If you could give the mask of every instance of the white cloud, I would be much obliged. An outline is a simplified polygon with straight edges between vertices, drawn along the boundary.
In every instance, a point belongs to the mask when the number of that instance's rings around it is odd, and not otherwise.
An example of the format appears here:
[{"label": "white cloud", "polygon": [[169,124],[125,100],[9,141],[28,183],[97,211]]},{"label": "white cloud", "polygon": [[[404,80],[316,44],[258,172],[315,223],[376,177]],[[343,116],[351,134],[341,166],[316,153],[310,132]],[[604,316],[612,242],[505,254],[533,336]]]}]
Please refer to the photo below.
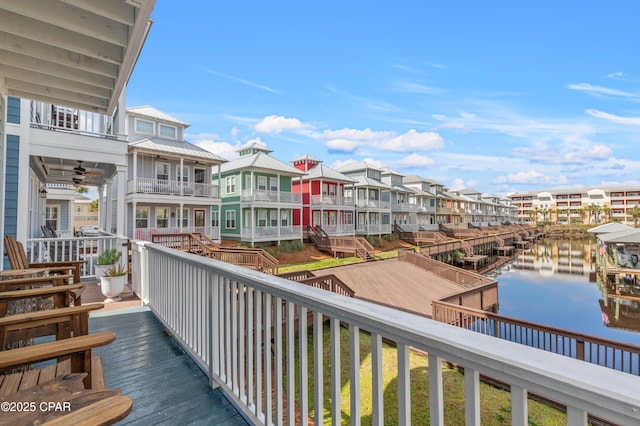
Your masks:
[{"label": "white cloud", "polygon": [[565,160],[574,162],[577,161],[581,162],[585,162],[589,160],[599,159],[603,160],[611,157],[613,153],[609,147],[600,144],[596,144],[591,146],[586,149],[582,150],[578,150],[566,153],[563,157]]},{"label": "white cloud", "polygon": [[457,178],[453,180],[449,186],[451,190],[458,190],[468,187],[465,184],[464,180],[460,178]]},{"label": "white cloud", "polygon": [[587,109],[586,113],[594,117],[599,118],[621,124],[632,125],[640,125],[640,117],[624,117],[620,116],[594,109]]},{"label": "white cloud", "polygon": [[396,165],[402,167],[416,167],[433,165],[435,162],[432,158],[414,153],[396,162]]},{"label": "white cloud", "polygon": [[510,183],[515,184],[537,184],[552,185],[567,184],[567,177],[563,175],[551,176],[547,176],[532,170],[499,176],[493,180],[493,183],[498,184]]},{"label": "white cloud", "polygon": [[337,170],[347,165],[360,161],[364,161],[376,167],[381,168],[388,167],[384,163],[371,157],[367,157],[362,160],[349,159],[345,160],[336,160],[329,166]]},{"label": "white cloud", "polygon": [[216,141],[218,135],[202,133],[204,134],[190,135],[186,135],[193,141],[192,143],[227,160],[233,160],[238,156],[235,151],[239,145],[233,145],[224,141]]},{"label": "white cloud", "polygon": [[640,98],[638,94],[631,93],[616,89],[599,86],[595,86],[588,83],[581,83],[577,84],[571,84],[566,87],[573,90],[581,91],[592,95],[620,97],[632,99],[638,99]]},{"label": "white cloud", "polygon": [[241,78],[221,73],[211,70],[205,70],[207,73],[230,80],[235,81],[244,85],[260,89],[271,93],[280,94],[281,92],[270,87],[263,85]]},{"label": "white cloud", "polygon": [[284,130],[296,130],[313,128],[310,124],[302,123],[298,118],[288,118],[277,115],[272,115],[263,118],[260,122],[255,125],[254,129],[260,133],[280,133]]},{"label": "white cloud", "polygon": [[330,150],[335,150],[351,152],[364,147],[387,151],[403,152],[406,151],[425,151],[444,147],[444,140],[438,133],[432,132],[417,132],[414,128],[399,136],[395,132],[385,131],[374,131],[368,128],[363,130],[346,128],[339,130],[326,130],[319,136]]},{"label": "white cloud", "polygon": [[428,86],[418,83],[403,81],[397,83],[393,86],[397,91],[409,93],[428,94],[437,94],[442,93],[442,89],[436,87]]}]

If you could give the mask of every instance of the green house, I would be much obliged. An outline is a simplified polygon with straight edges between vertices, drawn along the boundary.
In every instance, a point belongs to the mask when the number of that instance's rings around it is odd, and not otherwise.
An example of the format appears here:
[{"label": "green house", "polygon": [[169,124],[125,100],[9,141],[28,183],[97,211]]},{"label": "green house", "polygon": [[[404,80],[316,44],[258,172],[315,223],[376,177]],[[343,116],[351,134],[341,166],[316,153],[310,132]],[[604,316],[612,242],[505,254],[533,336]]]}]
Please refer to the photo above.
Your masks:
[{"label": "green house", "polygon": [[299,216],[302,209],[301,194],[292,192],[292,181],[296,180],[300,181],[305,173],[271,156],[271,151],[265,144],[253,141],[237,149],[240,157],[221,166],[220,181],[214,176],[214,184],[220,185],[222,202],[220,220],[220,234],[222,239],[234,240],[262,245],[288,240],[301,240],[303,232]]}]

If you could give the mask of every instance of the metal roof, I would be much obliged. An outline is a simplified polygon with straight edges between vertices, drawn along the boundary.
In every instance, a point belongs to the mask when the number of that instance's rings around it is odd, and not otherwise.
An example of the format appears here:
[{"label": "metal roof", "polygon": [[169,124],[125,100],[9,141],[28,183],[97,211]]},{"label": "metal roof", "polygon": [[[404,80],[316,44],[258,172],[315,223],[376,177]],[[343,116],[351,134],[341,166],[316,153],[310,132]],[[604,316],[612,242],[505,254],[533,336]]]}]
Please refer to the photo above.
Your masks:
[{"label": "metal roof", "polygon": [[314,167],[308,170],[307,174],[304,178],[305,180],[312,179],[326,178],[335,181],[343,182],[348,183],[353,183],[357,182],[357,180],[343,174],[323,164],[319,164]]},{"label": "metal roof", "polygon": [[216,163],[226,162],[227,160],[198,146],[186,141],[182,141],[153,137],[129,143],[130,149],[134,149],[153,152],[160,155],[167,154],[198,159],[204,159],[212,163]]},{"label": "metal roof", "polygon": [[383,172],[384,170],[366,161],[359,161],[357,162],[349,163],[339,168],[338,171],[342,173],[359,171],[361,170],[365,170],[369,169],[378,171]]},{"label": "metal roof", "polygon": [[588,233],[600,234],[605,233],[617,232],[635,229],[632,227],[621,223],[615,222],[612,222],[605,224],[594,227],[587,230]]},{"label": "metal roof", "polygon": [[132,72],[151,25],[150,16],[156,0],[105,1],[87,0],[0,0],[0,79],[6,95],[52,103],[108,115],[112,114]]},{"label": "metal roof", "polygon": [[129,114],[148,118],[153,119],[157,121],[162,121],[182,126],[186,128],[190,126],[189,124],[180,120],[153,107],[146,105],[148,106],[131,107],[126,109],[127,114]]},{"label": "metal roof", "polygon": [[621,231],[602,234],[598,236],[599,240],[609,243],[640,243],[640,229],[634,229],[626,230]]},{"label": "metal roof", "polygon": [[376,180],[361,175],[353,177],[357,180],[356,187],[371,187],[390,190],[392,187],[386,184]]},{"label": "metal roof", "polygon": [[298,176],[305,175],[306,173],[298,169],[291,166],[284,162],[272,157],[264,152],[258,152],[258,153],[241,157],[226,163],[221,166],[221,172],[227,172],[236,170],[257,169],[268,171],[272,171],[287,175],[293,175]]}]

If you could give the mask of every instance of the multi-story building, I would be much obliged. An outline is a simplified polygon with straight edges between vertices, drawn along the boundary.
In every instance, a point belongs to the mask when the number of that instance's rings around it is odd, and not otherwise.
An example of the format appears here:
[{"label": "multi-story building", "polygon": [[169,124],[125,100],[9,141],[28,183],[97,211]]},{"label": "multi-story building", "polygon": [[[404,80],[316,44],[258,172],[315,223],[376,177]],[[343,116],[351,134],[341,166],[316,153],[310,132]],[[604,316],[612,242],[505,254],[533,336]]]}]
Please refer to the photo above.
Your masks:
[{"label": "multi-story building", "polygon": [[629,224],[634,224],[633,209],[640,201],[640,188],[624,185],[610,186],[560,189],[537,191],[517,192],[508,196],[517,212],[517,221],[524,222],[549,221],[561,224],[575,223],[596,224],[606,221],[617,221]]},{"label": "multi-story building", "polygon": [[151,234],[160,233],[198,232],[219,241],[219,217],[221,201],[219,186],[212,184],[212,175],[220,176],[220,165],[227,160],[184,140],[184,131],[189,125],[150,106],[127,108],[127,125],[129,141],[126,194],[126,209],[127,236],[137,239],[151,240]]},{"label": "multi-story building", "polygon": [[420,206],[415,196],[417,194],[410,188],[404,186],[403,181],[404,176],[388,168],[384,168],[382,175],[382,182],[392,187],[388,193],[382,193],[384,195],[388,194],[391,205],[391,221],[393,225],[399,226],[405,231],[415,231],[419,230],[418,219],[417,217]]},{"label": "multi-story building", "polygon": [[356,180],[353,190],[349,188],[345,189],[345,196],[353,198],[355,205],[355,218],[356,234],[367,235],[380,235],[392,233],[391,218],[391,207],[390,194],[392,187],[382,182],[382,176],[383,170],[365,161],[361,161],[348,164],[342,167],[338,171]]},{"label": "multi-story building", "polygon": [[294,180],[292,184],[292,192],[302,194],[302,214],[294,214],[294,225],[303,225],[304,229],[309,226],[315,227],[319,225],[329,236],[339,236],[354,235],[354,198],[345,196],[345,188],[349,188],[352,192],[355,180],[323,164],[321,160],[309,155],[303,155],[292,160],[294,167],[306,173],[300,181]]},{"label": "multi-story building", "polygon": [[301,240],[303,236],[300,217],[294,218],[294,213],[299,215],[302,210],[302,195],[293,191],[293,181],[297,179],[299,185],[305,173],[271,156],[272,150],[262,143],[251,142],[237,149],[239,158],[221,165],[221,176],[214,176],[214,183],[221,186],[222,191],[221,222],[221,238],[246,242],[252,245],[278,242],[286,240]]}]

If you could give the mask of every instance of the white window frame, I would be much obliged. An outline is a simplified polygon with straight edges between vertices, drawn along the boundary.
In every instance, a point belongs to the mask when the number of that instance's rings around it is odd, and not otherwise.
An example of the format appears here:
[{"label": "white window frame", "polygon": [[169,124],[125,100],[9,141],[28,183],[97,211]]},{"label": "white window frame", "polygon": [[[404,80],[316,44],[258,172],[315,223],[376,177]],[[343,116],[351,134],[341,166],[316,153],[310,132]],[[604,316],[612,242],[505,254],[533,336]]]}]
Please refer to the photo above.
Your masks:
[{"label": "white window frame", "polygon": [[187,227],[189,226],[190,214],[190,209],[188,208],[183,208],[182,213],[183,214],[182,218],[182,222],[181,227]]},{"label": "white window frame", "polygon": [[236,229],[236,211],[234,210],[227,210],[225,213],[225,228],[228,229]]},{"label": "white window frame", "polygon": [[212,210],[211,213],[211,226],[214,227],[219,227],[219,211],[217,210]]},{"label": "white window frame", "polygon": [[[155,122],[148,120],[137,118],[135,118],[134,122],[135,132],[139,134],[143,134],[154,135],[155,133]],[[138,123],[142,123],[151,124],[152,130],[151,128],[151,132],[139,130]]]},{"label": "white window frame", "polygon": [[[194,180],[193,178],[194,183],[211,184],[210,179],[208,183],[207,181],[207,169],[205,168],[198,167],[194,167]],[[200,179],[198,176],[199,172],[202,172],[202,180],[200,183],[199,180]]]},{"label": "white window frame", "polygon": [[281,211],[280,218],[282,227],[288,227],[289,225],[289,212],[287,211]]},{"label": "white window frame", "polygon": [[[277,192],[279,188],[278,185],[278,178],[276,177],[270,177],[269,180],[269,190],[273,192]],[[275,182],[275,186],[274,184]]]},{"label": "white window frame", "polygon": [[235,194],[236,190],[235,185],[236,187],[236,176],[230,176],[226,177],[226,193],[227,195],[231,194]]},{"label": "white window frame", "polygon": [[191,167],[187,165],[183,165],[182,167],[182,171],[179,169],[181,169],[179,164],[177,164],[176,167],[176,180],[179,182],[189,182],[190,180],[190,173]]},{"label": "white window frame", "polygon": [[266,227],[267,225],[267,210],[258,210],[257,213],[257,226],[260,227]]},{"label": "white window frame", "polygon": [[[45,222],[48,226],[50,222],[55,222],[52,227],[55,231],[59,229],[60,219],[60,205],[52,205],[50,206],[46,206],[45,211]],[[55,214],[51,213],[55,212]]]},{"label": "white window frame", "polygon": [[[168,228],[169,226],[170,210],[168,207],[155,207],[155,213],[156,227],[159,228]],[[164,212],[164,216],[160,216],[160,212]],[[161,224],[161,220],[162,222],[164,224]]]},{"label": "white window frame", "polygon": [[257,179],[257,189],[260,191],[266,191],[267,189],[267,177],[265,176],[258,176]]},{"label": "white window frame", "polygon": [[[159,131],[159,136],[166,137],[172,139],[177,139],[177,127],[161,123],[159,123],[159,128],[158,133]],[[169,129],[173,130],[171,134],[167,134],[163,133],[163,130],[167,130]]]},{"label": "white window frame", "polygon": [[[137,208],[136,206],[135,217],[135,221],[136,229],[145,229],[149,228],[149,207],[147,206],[138,206]],[[138,226],[138,221],[140,220],[145,220],[146,222],[146,226],[142,227],[143,226]],[[146,217],[142,217],[137,214],[142,211],[146,211]]]},{"label": "white window frame", "polygon": [[[165,162],[161,162],[157,161],[155,165],[155,179],[158,180],[170,180],[170,164]],[[159,167],[161,166],[166,167],[166,178],[167,179],[161,178],[158,176],[165,175],[165,173],[159,173]]]},{"label": "white window frame", "polygon": [[269,216],[269,223],[271,227],[277,228],[278,226],[278,214],[277,210],[271,210]]}]

